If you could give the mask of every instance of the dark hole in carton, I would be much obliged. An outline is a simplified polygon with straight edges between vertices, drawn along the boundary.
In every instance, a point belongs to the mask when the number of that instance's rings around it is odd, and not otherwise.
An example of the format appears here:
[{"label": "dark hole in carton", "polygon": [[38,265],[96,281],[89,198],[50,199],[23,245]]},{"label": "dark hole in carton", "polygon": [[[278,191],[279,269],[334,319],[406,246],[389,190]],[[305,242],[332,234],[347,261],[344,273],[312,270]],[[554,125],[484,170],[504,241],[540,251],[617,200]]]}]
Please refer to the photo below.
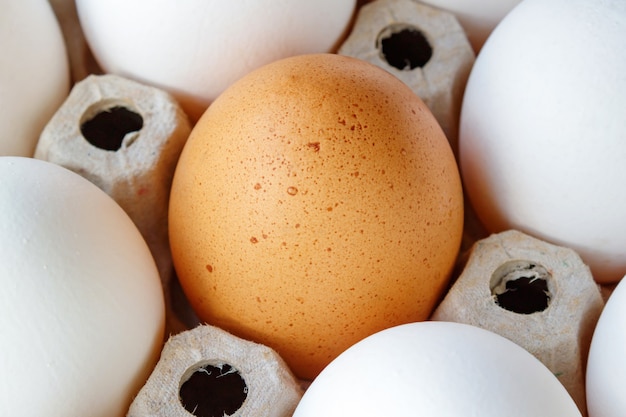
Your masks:
[{"label": "dark hole in carton", "polygon": [[180,402],[187,411],[196,417],[220,417],[233,415],[241,408],[247,396],[248,389],[244,380],[236,369],[227,364],[217,365],[205,365],[195,370],[181,386],[179,392]]},{"label": "dark hole in carton", "polygon": [[491,280],[491,292],[497,305],[507,310],[521,314],[531,314],[543,311],[549,306],[551,295],[549,288],[550,273],[542,266],[536,263],[528,261],[510,261],[500,266],[493,274]]},{"label": "dark hole in carton", "polygon": [[87,141],[98,148],[110,151],[117,151],[122,145],[123,141],[127,134],[141,130],[143,126],[143,120],[142,116],[122,106],[115,106],[98,112],[91,118],[81,124],[81,132]]},{"label": "dark hole in carton", "polygon": [[431,46],[424,34],[418,28],[408,25],[391,25],[382,30],[378,36],[377,43],[377,47],[385,61],[390,65],[401,70],[410,70],[423,67],[428,63],[432,56],[433,51]]}]

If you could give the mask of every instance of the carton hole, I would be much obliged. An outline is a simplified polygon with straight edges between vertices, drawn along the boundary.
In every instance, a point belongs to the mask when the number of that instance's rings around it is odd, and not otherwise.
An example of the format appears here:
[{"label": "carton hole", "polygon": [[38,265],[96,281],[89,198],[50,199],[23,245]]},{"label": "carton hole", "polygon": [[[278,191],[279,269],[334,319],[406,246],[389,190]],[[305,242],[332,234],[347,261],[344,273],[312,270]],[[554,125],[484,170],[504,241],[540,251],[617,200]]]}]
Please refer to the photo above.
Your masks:
[{"label": "carton hole", "polygon": [[[120,149],[127,135],[137,132],[143,127],[143,117],[139,114],[125,106],[121,105],[99,105],[95,108],[89,109],[83,116],[83,120],[80,127],[82,135],[90,144],[104,150],[111,151],[116,151]],[[130,146],[136,135],[129,137],[126,141],[126,146]]]},{"label": "carton hole", "polygon": [[506,310],[521,314],[531,314],[543,311],[548,307],[552,296],[550,289],[552,277],[546,268],[535,262],[523,260],[513,260],[505,263],[496,269],[492,275],[490,283],[492,295],[496,304]]},{"label": "carton hole", "polygon": [[247,397],[248,388],[239,371],[228,364],[220,364],[216,365],[206,364],[187,371],[183,378],[179,391],[179,399],[184,408],[193,415],[199,417],[221,417],[234,415],[242,406]]},{"label": "carton hole", "polygon": [[432,56],[433,51],[431,46],[425,35],[415,26],[404,24],[396,24],[385,27],[380,33],[377,38],[377,48],[382,58],[390,65],[401,70],[410,70],[423,67],[428,63]]}]

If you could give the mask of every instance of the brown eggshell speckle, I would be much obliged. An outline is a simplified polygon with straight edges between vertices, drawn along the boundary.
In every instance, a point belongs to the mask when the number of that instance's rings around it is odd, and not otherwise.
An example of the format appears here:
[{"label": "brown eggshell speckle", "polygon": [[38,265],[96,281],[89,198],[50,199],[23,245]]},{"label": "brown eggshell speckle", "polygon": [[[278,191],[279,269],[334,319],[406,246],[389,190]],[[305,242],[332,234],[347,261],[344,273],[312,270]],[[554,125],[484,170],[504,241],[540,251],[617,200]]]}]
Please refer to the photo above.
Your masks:
[{"label": "brown eggshell speckle", "polygon": [[187,297],[200,318],[244,338],[273,347],[300,378],[312,379],[343,350],[370,334],[395,325],[427,319],[447,285],[460,244],[463,224],[463,200],[458,170],[446,137],[427,107],[407,86],[384,70],[357,59],[329,54],[313,54],[283,59],[256,70],[229,88],[213,103],[194,128],[179,161],[172,187],[169,222],[171,246],[176,269]]}]

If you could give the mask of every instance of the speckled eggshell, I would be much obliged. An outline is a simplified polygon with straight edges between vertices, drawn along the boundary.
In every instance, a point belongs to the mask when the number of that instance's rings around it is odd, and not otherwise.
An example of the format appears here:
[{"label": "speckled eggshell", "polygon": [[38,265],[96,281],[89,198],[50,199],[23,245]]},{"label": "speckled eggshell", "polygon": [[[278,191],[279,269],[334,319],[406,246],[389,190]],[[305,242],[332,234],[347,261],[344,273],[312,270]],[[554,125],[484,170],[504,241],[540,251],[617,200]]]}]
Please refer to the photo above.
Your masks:
[{"label": "speckled eggshell", "polygon": [[183,151],[174,177],[170,207],[170,241],[176,269],[189,301],[201,319],[241,336],[273,347],[300,378],[311,379],[343,350],[370,334],[395,325],[427,319],[445,288],[459,249],[462,231],[463,205],[459,172],[445,136],[427,107],[407,86],[384,70],[357,59],[329,54],[311,54],[280,60],[256,70],[226,90],[198,121]]}]

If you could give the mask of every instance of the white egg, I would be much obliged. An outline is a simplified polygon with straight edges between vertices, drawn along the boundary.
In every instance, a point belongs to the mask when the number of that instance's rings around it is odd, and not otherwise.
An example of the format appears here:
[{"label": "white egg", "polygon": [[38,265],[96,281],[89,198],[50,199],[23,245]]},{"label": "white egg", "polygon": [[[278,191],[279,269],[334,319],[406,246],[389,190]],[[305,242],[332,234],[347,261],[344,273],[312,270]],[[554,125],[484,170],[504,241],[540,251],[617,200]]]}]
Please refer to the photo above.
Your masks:
[{"label": "white egg", "polygon": [[610,296],[603,310],[594,332],[588,358],[586,373],[586,392],[589,417],[626,417],[626,397],[623,390],[626,385],[626,280],[621,280]]},{"label": "white egg", "polygon": [[465,31],[468,38],[475,52],[479,52],[488,37],[497,25],[521,0],[420,0],[421,2],[435,6],[453,13]]},{"label": "white egg", "polygon": [[277,59],[304,53],[329,52],[335,48],[347,29],[356,5],[356,0],[298,0],[284,1],[266,0],[244,1],[189,0],[182,2],[167,0],[113,0],[105,1],[77,0],[77,7],[86,38],[98,62],[105,71],[129,77],[163,88],[176,96],[190,116],[195,120],[226,87],[250,71]]},{"label": "white egg", "polygon": [[69,93],[70,85],[70,73],[64,40],[56,18],[48,1],[36,0],[8,0],[0,2],[0,83],[0,155],[32,156],[41,131]]},{"label": "white egg", "polygon": [[158,358],[163,341],[164,304],[159,275],[150,251],[130,218],[109,196],[77,174],[51,163],[30,158],[0,156],[0,350],[0,415],[28,417],[123,417],[133,397],[145,382]]},{"label": "white egg", "polygon": [[467,195],[480,219],[491,232],[516,229],[544,240],[576,250],[590,267],[595,278],[599,283],[616,282],[626,274],[626,194],[622,191],[626,178],[626,65],[626,2],[598,0],[525,0],[510,12],[494,30],[478,56],[469,78],[462,107],[459,141],[460,165]]},{"label": "white egg", "polygon": [[427,321],[403,325],[384,330],[362,340],[348,349],[327,366],[306,391],[293,417],[333,416],[386,417],[424,416],[437,417],[454,417],[470,415],[484,417],[555,417],[581,416],[574,402],[555,376],[540,362],[524,349],[501,336],[479,328],[459,323]]}]

